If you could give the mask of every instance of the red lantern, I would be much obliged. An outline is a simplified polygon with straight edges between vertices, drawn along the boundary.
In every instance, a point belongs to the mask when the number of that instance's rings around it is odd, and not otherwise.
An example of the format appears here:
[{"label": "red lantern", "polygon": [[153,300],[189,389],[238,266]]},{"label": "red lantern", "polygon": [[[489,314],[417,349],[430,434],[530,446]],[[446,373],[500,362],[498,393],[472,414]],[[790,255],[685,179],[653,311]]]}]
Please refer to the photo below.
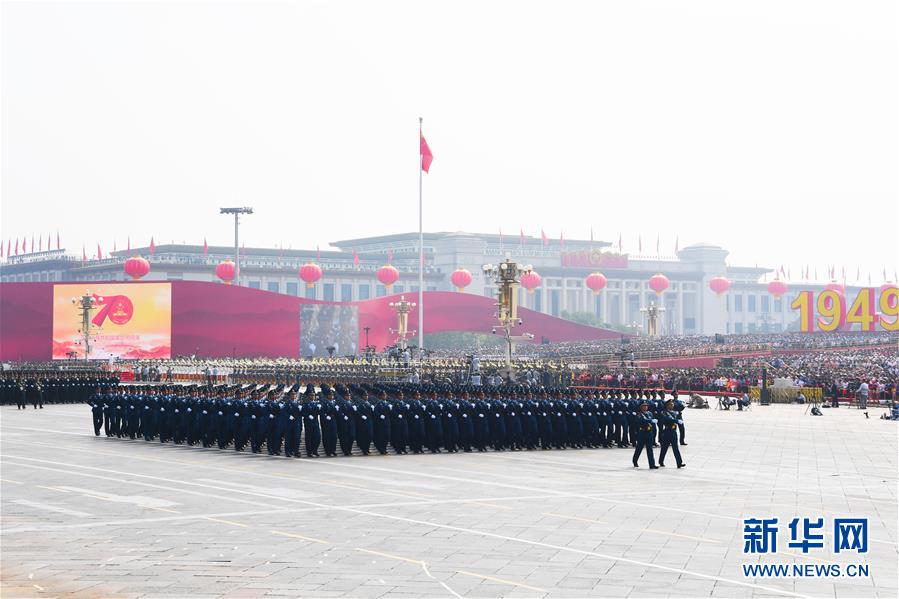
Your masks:
[{"label": "red lantern", "polygon": [[660,273],[652,276],[649,280],[649,286],[659,297],[669,286],[669,281],[667,277]]},{"label": "red lantern", "polygon": [[709,283],[709,287],[716,295],[720,296],[728,291],[731,285],[731,280],[721,276],[717,276],[710,279]]},{"label": "red lantern", "polygon": [[322,270],[316,263],[309,262],[299,269],[299,278],[305,282],[307,288],[312,288],[316,282],[320,280],[322,276]]},{"label": "red lantern", "polygon": [[601,272],[594,272],[587,276],[585,280],[586,286],[592,291],[594,295],[598,295],[606,285],[607,281],[606,277]]},{"label": "red lantern", "polygon": [[537,287],[539,287],[542,281],[541,276],[535,270],[521,274],[520,281],[521,286],[526,289],[528,293],[532,294]]},{"label": "red lantern", "polygon": [[835,291],[838,295],[843,296],[845,292],[845,289],[843,285],[834,280],[827,284],[823,290]]},{"label": "red lantern", "polygon": [[472,281],[472,274],[466,268],[459,267],[452,273],[450,278],[452,283],[457,289],[459,292],[463,292],[465,287],[469,285]]},{"label": "red lantern", "polygon": [[768,283],[768,292],[776,298],[779,298],[785,294],[788,290],[788,285],[786,282],[776,279]]},{"label": "red lantern", "polygon": [[390,263],[379,268],[377,272],[377,280],[389,291],[391,287],[399,278],[399,271],[394,267]]},{"label": "red lantern", "polygon": [[142,257],[138,256],[134,256],[125,261],[124,268],[125,273],[132,277],[133,280],[137,280],[149,273],[150,269],[150,265],[148,261]]},{"label": "red lantern", "polygon": [[216,265],[215,273],[217,277],[227,284],[231,284],[235,277],[236,271],[236,266],[234,262],[228,259],[227,259]]}]

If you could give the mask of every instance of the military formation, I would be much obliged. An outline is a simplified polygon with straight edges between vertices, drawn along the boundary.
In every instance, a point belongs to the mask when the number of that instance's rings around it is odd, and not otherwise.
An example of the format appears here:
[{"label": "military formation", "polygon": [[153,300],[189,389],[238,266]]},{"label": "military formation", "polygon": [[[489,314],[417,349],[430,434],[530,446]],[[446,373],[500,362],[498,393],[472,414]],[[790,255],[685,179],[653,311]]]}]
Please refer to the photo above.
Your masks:
[{"label": "military formation", "polygon": [[683,403],[661,390],[548,388],[506,385],[492,389],[470,386],[397,384],[277,385],[142,385],[98,387],[88,401],[92,409],[94,434],[115,437],[298,457],[313,457],[361,454],[406,454],[634,447],[633,464],[637,468],[640,455],[646,451],[650,468],[656,468],[653,447],[661,447],[659,466],[670,448],[679,468],[683,466],[678,445],[684,445]]},{"label": "military formation", "polygon": [[105,372],[93,370],[70,372],[51,370],[49,371],[8,371],[0,375],[0,405],[17,405],[17,409],[26,409],[29,404],[35,409],[43,409],[44,404],[83,403],[94,393],[97,386],[116,385],[119,379]]}]

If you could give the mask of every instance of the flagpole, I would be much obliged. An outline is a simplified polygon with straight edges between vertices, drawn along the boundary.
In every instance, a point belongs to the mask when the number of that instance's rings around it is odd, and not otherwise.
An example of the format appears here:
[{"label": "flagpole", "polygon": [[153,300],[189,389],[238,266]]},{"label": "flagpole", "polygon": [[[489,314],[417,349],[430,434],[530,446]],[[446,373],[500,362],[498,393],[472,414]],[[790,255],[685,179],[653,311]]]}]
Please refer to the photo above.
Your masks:
[{"label": "flagpole", "polygon": [[[419,266],[418,322],[419,336],[419,361],[423,360],[423,352],[424,348],[423,337],[424,326],[423,317],[423,265],[424,261],[423,254],[423,242],[422,195],[422,184],[423,180],[421,143],[420,141],[419,163]],[[423,118],[419,116],[420,134],[420,140],[423,134],[422,130]]]}]

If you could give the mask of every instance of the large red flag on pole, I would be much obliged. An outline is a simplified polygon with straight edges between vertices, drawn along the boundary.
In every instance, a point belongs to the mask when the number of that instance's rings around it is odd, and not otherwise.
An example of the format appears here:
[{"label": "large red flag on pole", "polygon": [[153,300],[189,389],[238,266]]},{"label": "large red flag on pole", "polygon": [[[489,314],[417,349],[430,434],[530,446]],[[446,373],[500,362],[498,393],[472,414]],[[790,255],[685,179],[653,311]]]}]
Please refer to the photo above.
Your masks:
[{"label": "large red flag on pole", "polygon": [[151,240],[149,248],[151,256],[155,254],[155,246],[154,239],[151,235]]},{"label": "large red flag on pole", "polygon": [[33,253],[34,253],[34,235],[32,235],[31,241],[30,252]]},{"label": "large red flag on pole", "polygon": [[359,256],[356,250],[354,250],[353,253],[353,262],[354,266],[359,266],[360,260]]},{"label": "large red flag on pole", "polygon": [[523,228],[520,228],[520,245],[523,247],[525,244],[525,236],[523,232]]},{"label": "large red flag on pole", "polygon": [[17,237],[16,236],[15,254],[17,257],[19,253],[19,241]]},{"label": "large red flag on pole", "polygon": [[204,236],[203,255],[206,256],[208,255],[208,246],[206,238]]},{"label": "large red flag on pole", "polygon": [[56,238],[56,249],[59,250],[61,249],[60,237],[58,232],[57,231]]},{"label": "large red flag on pole", "polygon": [[547,237],[543,228],[541,228],[541,236],[543,245],[546,246],[550,243]]},{"label": "large red flag on pole", "polygon": [[420,131],[420,147],[421,169],[426,173],[428,173],[431,164],[433,160],[433,155],[424,137]]},{"label": "large red flag on pole", "polygon": [[103,259],[102,252],[99,242],[97,245],[97,258],[98,260],[102,260]]}]

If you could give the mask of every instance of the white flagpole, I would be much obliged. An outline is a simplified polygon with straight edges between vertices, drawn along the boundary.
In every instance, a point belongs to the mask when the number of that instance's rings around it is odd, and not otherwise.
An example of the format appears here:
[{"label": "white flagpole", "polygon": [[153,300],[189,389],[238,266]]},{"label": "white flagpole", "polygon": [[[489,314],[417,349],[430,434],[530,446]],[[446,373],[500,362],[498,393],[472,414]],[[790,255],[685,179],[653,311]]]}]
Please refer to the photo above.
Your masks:
[{"label": "white flagpole", "polygon": [[424,326],[423,317],[423,292],[424,288],[423,281],[423,231],[422,208],[422,192],[423,170],[421,146],[422,130],[423,117],[419,117],[420,130],[419,173],[419,286],[418,309],[419,349],[419,360],[423,360],[423,352],[424,348],[423,337]]}]

